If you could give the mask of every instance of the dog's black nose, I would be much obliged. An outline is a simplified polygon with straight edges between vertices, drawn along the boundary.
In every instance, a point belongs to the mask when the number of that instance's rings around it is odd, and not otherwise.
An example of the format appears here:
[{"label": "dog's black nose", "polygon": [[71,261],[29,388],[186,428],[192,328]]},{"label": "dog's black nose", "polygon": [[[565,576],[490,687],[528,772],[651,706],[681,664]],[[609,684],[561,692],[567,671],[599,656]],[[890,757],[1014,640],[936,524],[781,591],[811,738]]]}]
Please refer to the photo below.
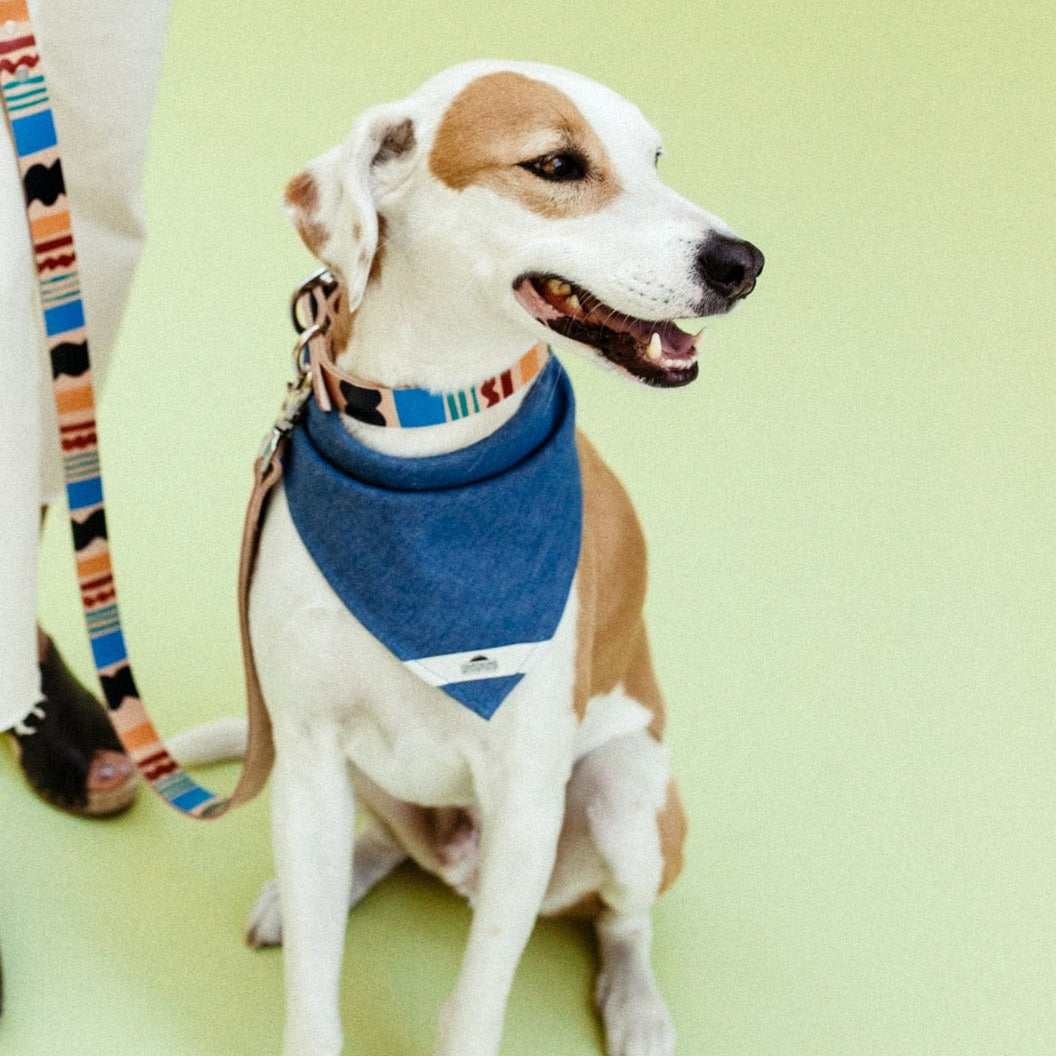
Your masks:
[{"label": "dog's black nose", "polygon": [[697,263],[698,272],[703,280],[711,289],[732,300],[743,298],[751,292],[764,265],[764,257],[760,250],[748,241],[711,234],[698,254]]}]

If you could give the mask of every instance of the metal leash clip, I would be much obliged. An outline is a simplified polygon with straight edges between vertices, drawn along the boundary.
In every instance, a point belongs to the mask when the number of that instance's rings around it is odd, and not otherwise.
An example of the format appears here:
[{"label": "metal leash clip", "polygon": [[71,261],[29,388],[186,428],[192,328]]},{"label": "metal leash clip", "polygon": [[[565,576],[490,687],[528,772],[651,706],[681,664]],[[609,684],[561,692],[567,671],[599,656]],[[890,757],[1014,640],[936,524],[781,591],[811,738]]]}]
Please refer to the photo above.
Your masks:
[{"label": "metal leash clip", "polygon": [[309,342],[322,334],[323,330],[318,324],[312,324],[300,332],[292,354],[295,378],[287,383],[285,395],[275,422],[263,442],[257,459],[267,462],[273,461],[282,443],[292,430],[312,393]]}]

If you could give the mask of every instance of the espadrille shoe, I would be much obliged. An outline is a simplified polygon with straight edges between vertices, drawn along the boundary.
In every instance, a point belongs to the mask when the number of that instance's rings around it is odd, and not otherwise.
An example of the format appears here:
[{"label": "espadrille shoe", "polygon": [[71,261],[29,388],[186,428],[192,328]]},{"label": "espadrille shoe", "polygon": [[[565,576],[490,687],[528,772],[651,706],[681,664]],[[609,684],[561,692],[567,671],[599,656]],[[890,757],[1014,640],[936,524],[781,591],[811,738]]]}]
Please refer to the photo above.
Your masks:
[{"label": "espadrille shoe", "polygon": [[50,804],[77,815],[91,817],[106,817],[125,811],[136,798],[139,781],[135,766],[123,749],[101,705],[68,668],[58,650],[49,637],[40,667],[43,699],[9,733],[17,759],[31,788]]}]

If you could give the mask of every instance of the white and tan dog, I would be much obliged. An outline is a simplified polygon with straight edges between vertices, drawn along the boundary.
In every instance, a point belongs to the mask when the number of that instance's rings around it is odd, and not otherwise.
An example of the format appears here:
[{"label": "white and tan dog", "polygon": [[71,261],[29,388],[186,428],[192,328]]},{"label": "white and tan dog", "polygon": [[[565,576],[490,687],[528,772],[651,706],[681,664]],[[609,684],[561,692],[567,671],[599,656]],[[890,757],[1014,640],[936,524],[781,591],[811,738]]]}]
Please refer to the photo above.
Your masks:
[{"label": "white and tan dog", "polygon": [[[577,437],[584,499],[582,547],[572,589],[552,642],[489,721],[460,706],[408,670],[343,605],[304,548],[281,490],[271,502],[251,594],[250,629],[277,750],[272,801],[277,881],[266,887],[250,923],[251,942],[284,944],[287,995],[286,1056],[332,1056],[342,1049],[338,986],[347,911],[373,884],[408,857],[471,899],[475,911],[459,979],[440,1017],[439,1056],[496,1056],[513,973],[538,914],[585,913],[595,919],[602,960],[597,996],[611,1056],[669,1056],[675,1033],[650,968],[650,906],[680,871],[685,824],[663,741],[664,717],[642,619],[646,559],[641,533],[626,494],[585,438]],[[633,104],[579,75],[543,66],[486,62],[448,69],[405,100],[367,111],[345,142],[315,161],[288,187],[287,209],[308,247],[343,279],[354,312],[338,361],[342,370],[381,385],[451,391],[510,369],[532,344],[554,337],[605,365],[653,386],[681,386],[697,374],[693,341],[672,320],[726,312],[751,291],[763,262],[759,251],[661,183],[655,170],[661,140]],[[531,386],[481,414],[421,429],[387,429],[346,418],[343,425],[362,444],[392,456],[421,457],[460,450],[499,429],[514,415]],[[369,820],[356,839],[353,814],[358,806]]]}]

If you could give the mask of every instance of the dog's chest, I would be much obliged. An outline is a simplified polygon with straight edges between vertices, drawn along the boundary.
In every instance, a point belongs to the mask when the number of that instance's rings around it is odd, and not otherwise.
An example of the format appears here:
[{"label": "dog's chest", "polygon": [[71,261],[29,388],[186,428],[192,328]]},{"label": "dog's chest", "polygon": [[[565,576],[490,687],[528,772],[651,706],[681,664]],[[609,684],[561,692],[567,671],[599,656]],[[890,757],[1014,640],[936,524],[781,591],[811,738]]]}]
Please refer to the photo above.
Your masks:
[{"label": "dog's chest", "polygon": [[274,727],[277,751],[282,751],[285,730],[295,731],[307,723],[334,727],[352,763],[394,797],[424,805],[460,805],[475,801],[474,786],[489,773],[533,753],[572,757],[575,726],[572,704],[575,665],[576,591],[572,592],[555,635],[540,657],[490,720],[485,720],[413,674],[347,610],[307,553],[292,522],[282,489],[273,498],[264,527],[251,597],[250,620],[257,666]]}]

